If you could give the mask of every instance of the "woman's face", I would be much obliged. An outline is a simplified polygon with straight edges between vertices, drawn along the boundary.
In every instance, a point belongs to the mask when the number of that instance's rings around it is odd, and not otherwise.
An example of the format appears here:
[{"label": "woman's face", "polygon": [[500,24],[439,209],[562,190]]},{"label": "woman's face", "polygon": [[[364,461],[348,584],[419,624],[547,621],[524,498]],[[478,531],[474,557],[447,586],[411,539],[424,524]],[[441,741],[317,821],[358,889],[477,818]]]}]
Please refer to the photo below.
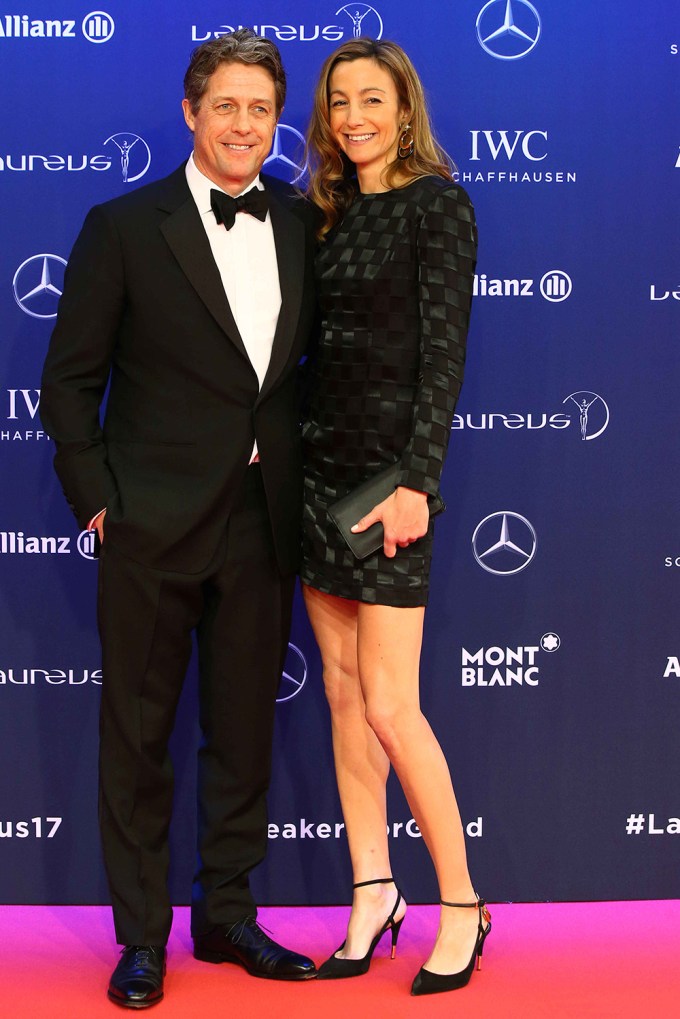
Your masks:
[{"label": "woman's face", "polygon": [[385,167],[396,158],[400,126],[405,118],[391,74],[373,58],[359,58],[352,61],[340,61],[331,73],[329,84],[330,127],[338,146],[356,166],[359,176],[377,174],[377,179]]}]

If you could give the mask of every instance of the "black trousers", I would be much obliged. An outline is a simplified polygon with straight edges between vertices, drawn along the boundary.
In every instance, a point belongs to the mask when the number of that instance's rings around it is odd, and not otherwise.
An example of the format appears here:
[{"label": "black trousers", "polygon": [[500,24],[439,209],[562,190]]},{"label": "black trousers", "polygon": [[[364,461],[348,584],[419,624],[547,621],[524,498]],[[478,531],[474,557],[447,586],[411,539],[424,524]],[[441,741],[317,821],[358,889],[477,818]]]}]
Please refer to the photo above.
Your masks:
[{"label": "black trousers", "polygon": [[99,624],[103,655],[103,679],[100,725],[100,828],[118,943],[165,945],[173,915],[168,892],[168,838],[174,778],[167,748],[196,630],[199,657],[199,720],[203,738],[198,759],[198,865],[192,894],[192,935],[206,933],[218,925],[256,914],[248,874],[264,857],[267,840],[266,793],[269,785],[275,700],[290,629],[294,577],[281,577],[275,561],[270,526],[259,465],[250,466],[215,560],[203,574],[187,575],[149,569],[125,557],[104,538],[99,573]]}]

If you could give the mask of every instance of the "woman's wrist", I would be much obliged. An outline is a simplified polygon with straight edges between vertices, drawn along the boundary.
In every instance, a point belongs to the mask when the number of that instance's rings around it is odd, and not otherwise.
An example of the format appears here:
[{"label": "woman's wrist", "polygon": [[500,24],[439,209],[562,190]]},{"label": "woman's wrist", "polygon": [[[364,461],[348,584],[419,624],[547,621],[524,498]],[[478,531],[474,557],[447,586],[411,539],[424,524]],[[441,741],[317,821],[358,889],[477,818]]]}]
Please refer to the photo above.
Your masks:
[{"label": "woman's wrist", "polygon": [[406,493],[409,495],[422,497],[422,500],[426,501],[428,498],[428,493],[421,490],[409,488],[407,486],[399,485],[396,489],[397,493],[401,492]]}]

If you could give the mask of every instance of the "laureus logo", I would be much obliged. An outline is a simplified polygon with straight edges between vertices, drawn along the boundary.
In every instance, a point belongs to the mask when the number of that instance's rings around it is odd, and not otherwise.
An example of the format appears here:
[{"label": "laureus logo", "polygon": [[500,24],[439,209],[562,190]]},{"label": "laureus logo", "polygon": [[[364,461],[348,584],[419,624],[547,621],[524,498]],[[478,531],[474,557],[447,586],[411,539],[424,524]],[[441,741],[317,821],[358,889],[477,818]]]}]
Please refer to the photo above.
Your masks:
[{"label": "laureus logo", "polygon": [[574,404],[578,410],[581,441],[589,441],[597,438],[604,432],[608,425],[610,416],[609,408],[605,400],[598,394],[587,391],[578,391],[569,395],[563,400],[563,404],[570,402]]},{"label": "laureus logo", "polygon": [[104,146],[112,143],[120,152],[120,168],[123,182],[127,184],[135,182],[145,175],[151,165],[151,154],[149,146],[140,135],[124,132],[119,132],[105,139]]},{"label": "laureus logo", "polygon": [[364,3],[354,3],[345,5],[335,12],[335,16],[344,15],[350,19],[352,26],[352,37],[357,38],[364,36],[368,36],[374,39],[381,39],[384,28],[382,18],[376,9]]}]

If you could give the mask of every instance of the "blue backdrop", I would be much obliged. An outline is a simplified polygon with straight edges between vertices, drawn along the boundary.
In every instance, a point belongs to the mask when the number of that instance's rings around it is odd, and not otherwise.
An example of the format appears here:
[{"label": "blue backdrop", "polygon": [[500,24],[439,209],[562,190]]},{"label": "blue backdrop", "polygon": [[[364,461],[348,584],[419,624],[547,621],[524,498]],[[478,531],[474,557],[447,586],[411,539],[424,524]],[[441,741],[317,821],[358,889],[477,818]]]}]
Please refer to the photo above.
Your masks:
[{"label": "blue backdrop", "polygon": [[[96,742],[100,675],[91,538],[77,533],[52,470],[53,447],[38,423],[39,379],[70,249],[88,207],[170,172],[192,149],[180,112],[181,80],[194,45],[243,24],[278,41],[289,73],[289,97],[268,170],[292,181],[303,172],[300,144],[316,73],[327,53],[355,32],[395,39],[409,51],[426,84],[437,130],[476,206],[481,240],[467,373],[442,486],[449,510],[440,521],[422,667],[423,702],[449,757],[462,809],[475,885],[490,899],[576,899],[670,897],[680,894],[678,768],[680,555],[677,397],[679,348],[680,23],[676,1],[436,0],[417,6],[402,0],[340,5],[340,0],[129,4],[106,0],[106,10],[91,10],[91,0],[32,1],[0,17],[0,69],[4,96],[0,150],[3,243],[0,247],[0,773],[0,902],[106,902],[96,825]],[[255,876],[262,903],[327,903],[348,898],[350,874],[335,785],[318,656],[301,604],[296,614],[278,713],[268,859]],[[194,851],[195,674],[188,677],[174,743],[177,777],[173,889],[176,902],[188,901]],[[437,895],[432,867],[397,785],[389,798],[394,869],[411,901],[430,901]]]}]

